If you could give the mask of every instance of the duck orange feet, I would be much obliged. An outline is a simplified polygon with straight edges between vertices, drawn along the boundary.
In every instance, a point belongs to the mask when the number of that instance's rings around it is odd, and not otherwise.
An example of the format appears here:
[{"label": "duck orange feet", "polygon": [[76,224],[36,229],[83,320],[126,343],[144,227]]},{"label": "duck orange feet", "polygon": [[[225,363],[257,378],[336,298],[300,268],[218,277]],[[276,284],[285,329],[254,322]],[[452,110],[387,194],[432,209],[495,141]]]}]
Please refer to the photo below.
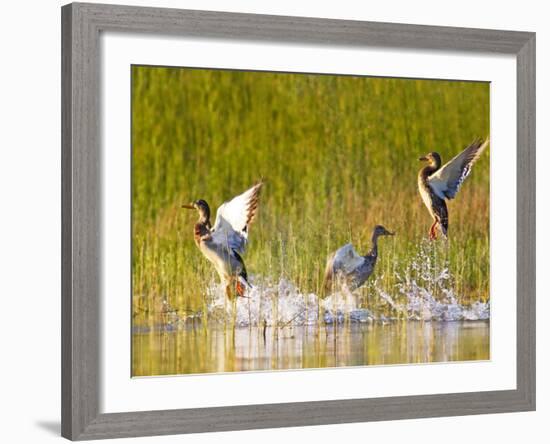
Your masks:
[{"label": "duck orange feet", "polygon": [[237,280],[235,286],[235,288],[236,292],[239,297],[244,297],[245,287],[239,280]]},{"label": "duck orange feet", "polygon": [[434,240],[437,239],[437,235],[436,231],[437,221],[434,221],[434,222],[431,227],[429,233],[429,238],[430,240]]}]

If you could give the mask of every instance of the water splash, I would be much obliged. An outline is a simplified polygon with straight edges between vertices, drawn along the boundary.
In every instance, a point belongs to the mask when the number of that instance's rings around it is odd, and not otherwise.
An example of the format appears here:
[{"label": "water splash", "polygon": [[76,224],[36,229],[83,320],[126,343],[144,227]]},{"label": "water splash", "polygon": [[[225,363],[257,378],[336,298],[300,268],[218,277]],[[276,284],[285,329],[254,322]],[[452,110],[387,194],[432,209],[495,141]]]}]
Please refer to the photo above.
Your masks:
[{"label": "water splash", "polygon": [[380,303],[376,304],[377,309],[367,309],[360,306],[360,290],[351,293],[346,287],[322,299],[315,294],[302,292],[291,282],[284,278],[275,281],[257,276],[251,277],[252,288],[248,289],[244,298],[238,298],[234,301],[227,300],[223,285],[212,282],[207,291],[208,305],[207,322],[226,323],[233,323],[237,326],[277,326],[282,327],[351,322],[356,323],[384,322],[400,319],[431,321],[487,320],[490,316],[490,303],[477,301],[469,305],[463,305],[458,302],[461,298],[455,292],[448,262],[436,253],[434,243],[422,242],[418,247],[418,252],[401,274],[395,276],[397,282],[391,294],[380,285],[383,275],[369,285],[369,292],[378,296]]},{"label": "water splash", "polygon": [[397,299],[406,301],[406,303],[396,303],[392,297],[381,289],[377,289],[379,296],[384,300],[397,312],[405,315],[407,319],[411,319],[428,321],[433,320],[449,321],[466,320],[485,320],[490,318],[490,302],[477,301],[470,305],[463,305],[458,302],[461,298],[454,291],[454,280],[450,272],[448,259],[442,259],[434,250],[439,247],[432,242],[425,241],[420,243],[417,253],[401,275],[396,275],[397,280],[396,289]]},{"label": "water splash", "polygon": [[302,293],[289,281],[283,278],[274,283],[268,280],[261,280],[255,277],[252,288],[247,290],[246,297],[237,299],[233,302],[227,300],[223,286],[219,284],[212,284],[208,290],[208,296],[211,301],[208,308],[208,319],[223,322],[231,321],[234,314],[234,308],[236,308],[235,323],[239,326],[257,325],[262,326],[313,325],[317,323],[322,309],[322,301],[313,293]]}]

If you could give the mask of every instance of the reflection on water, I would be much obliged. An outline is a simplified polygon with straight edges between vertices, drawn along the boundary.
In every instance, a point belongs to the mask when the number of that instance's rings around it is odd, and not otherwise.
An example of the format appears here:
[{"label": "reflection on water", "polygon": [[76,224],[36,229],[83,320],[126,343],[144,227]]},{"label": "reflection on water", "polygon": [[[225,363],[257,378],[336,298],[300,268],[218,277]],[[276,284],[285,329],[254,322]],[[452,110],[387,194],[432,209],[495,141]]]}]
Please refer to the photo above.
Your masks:
[{"label": "reflection on water", "polygon": [[137,376],[292,369],[456,361],[488,360],[490,344],[489,337],[490,326],[489,321],[437,322],[400,321],[387,323],[333,325],[324,327],[312,326],[300,326],[281,328],[267,328],[249,327],[232,329],[195,327],[189,326],[173,331],[152,331],[145,333],[133,332],[133,376]]}]

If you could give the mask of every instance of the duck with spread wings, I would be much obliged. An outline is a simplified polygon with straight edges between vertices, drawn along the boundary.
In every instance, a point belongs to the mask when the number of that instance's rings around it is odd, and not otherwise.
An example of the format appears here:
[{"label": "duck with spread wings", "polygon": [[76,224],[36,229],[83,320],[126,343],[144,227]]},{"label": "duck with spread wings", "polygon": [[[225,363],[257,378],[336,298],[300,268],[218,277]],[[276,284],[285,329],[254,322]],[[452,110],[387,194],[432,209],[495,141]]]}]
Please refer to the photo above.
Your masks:
[{"label": "duck with spread wings", "polygon": [[373,272],[378,258],[378,238],[381,236],[392,236],[396,233],[391,232],[381,225],[377,225],[373,230],[372,239],[372,249],[364,256],[358,254],[351,243],[346,244],[331,254],[327,261],[324,280],[324,288],[325,292],[331,292],[335,286],[344,284],[351,292],[360,287],[366,282]]},{"label": "duck with spread wings", "polygon": [[245,251],[248,240],[249,227],[256,217],[259,201],[260,191],[264,182],[260,181],[246,191],[221,205],[217,211],[215,222],[213,228],[210,219],[210,208],[207,202],[201,198],[189,204],[182,205],[183,208],[198,210],[199,218],[194,227],[194,240],[201,253],[212,263],[225,287],[227,297],[233,299],[232,286],[238,296],[244,296],[246,287],[250,287],[246,269],[242,256]]},{"label": "duck with spread wings", "polygon": [[427,161],[428,165],[421,170],[418,175],[418,188],[423,201],[433,219],[433,223],[429,231],[429,238],[433,240],[437,237],[436,231],[438,227],[445,238],[447,238],[449,223],[446,201],[455,198],[462,184],[470,173],[473,165],[480,156],[488,144],[488,140],[476,139],[458,155],[442,166],[441,156],[436,151],[419,158],[420,161]]}]

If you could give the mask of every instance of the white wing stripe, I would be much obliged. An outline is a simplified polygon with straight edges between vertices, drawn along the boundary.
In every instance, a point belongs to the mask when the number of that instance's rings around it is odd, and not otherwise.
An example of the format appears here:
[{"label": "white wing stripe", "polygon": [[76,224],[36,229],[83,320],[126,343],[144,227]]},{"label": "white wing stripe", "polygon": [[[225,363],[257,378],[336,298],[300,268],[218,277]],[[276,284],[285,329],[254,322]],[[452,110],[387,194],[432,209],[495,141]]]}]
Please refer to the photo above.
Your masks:
[{"label": "white wing stripe", "polygon": [[432,190],[441,198],[453,199],[458,192],[461,186],[470,173],[473,165],[480,156],[488,144],[488,140],[483,141],[479,139],[473,142],[465,149],[428,178],[428,183]]},{"label": "white wing stripe", "polygon": [[240,253],[244,253],[248,237],[248,225],[254,220],[258,206],[260,190],[264,183],[260,182],[243,193],[224,203],[218,209],[212,235],[214,242],[222,244]]}]

